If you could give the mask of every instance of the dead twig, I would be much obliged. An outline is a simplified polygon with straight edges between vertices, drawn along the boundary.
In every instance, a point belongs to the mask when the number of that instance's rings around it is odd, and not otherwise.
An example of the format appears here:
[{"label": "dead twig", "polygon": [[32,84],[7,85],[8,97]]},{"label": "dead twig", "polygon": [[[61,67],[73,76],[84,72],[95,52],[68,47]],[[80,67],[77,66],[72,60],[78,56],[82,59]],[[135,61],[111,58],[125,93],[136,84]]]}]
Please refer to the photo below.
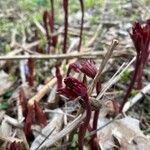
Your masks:
[{"label": "dead twig", "polygon": [[123,108],[123,113],[127,112],[130,108],[140,100],[141,100],[141,99],[144,95],[145,94],[150,92],[150,84],[149,84],[145,87],[137,94],[130,100],[127,102],[126,103]]},{"label": "dead twig", "polygon": [[[60,54],[46,55],[42,54],[34,55],[20,55],[12,56],[8,55],[4,56],[0,56],[0,60],[15,60],[30,59],[28,58],[35,59],[58,59],[56,60],[60,59],[58,60],[63,59],[70,59],[77,58],[84,59],[82,58],[97,59],[102,59],[106,54],[106,52],[104,51],[96,51],[94,52],[85,52],[79,53],[75,52],[67,54]],[[113,52],[115,53],[111,56],[115,58],[116,57],[118,57],[124,55],[128,55],[128,52],[127,51],[124,51],[120,52]]]},{"label": "dead twig", "polygon": [[[85,118],[85,113],[81,115],[80,115],[74,120],[70,123],[62,130],[58,133],[50,137],[49,136],[49,141],[51,142],[47,143],[49,144],[45,146],[47,147],[50,147],[51,146],[55,143],[61,139],[66,135],[72,131],[72,130],[76,128],[79,123]],[[40,145],[39,149],[43,146],[41,145]]]},{"label": "dead twig", "polygon": [[99,68],[99,70],[94,79],[89,89],[88,90],[89,95],[91,95],[92,92],[95,86],[98,81],[105,66],[111,56],[114,49],[115,49],[119,42],[117,41],[119,40],[113,40],[113,41],[110,48],[106,53],[102,62]]},{"label": "dead twig", "polygon": [[32,106],[34,103],[34,101],[38,101],[37,102],[41,100],[41,99],[50,88],[53,84],[54,85],[57,79],[55,78],[54,78],[48,82],[39,92],[28,101],[28,105]]},{"label": "dead twig", "polygon": [[135,56],[126,66],[120,73],[120,69],[122,69],[122,66],[124,66],[123,64],[118,71],[117,71],[109,81],[107,84],[101,91],[97,97],[96,100],[100,100],[100,99],[108,89],[120,79],[122,75],[131,64],[135,61]]}]

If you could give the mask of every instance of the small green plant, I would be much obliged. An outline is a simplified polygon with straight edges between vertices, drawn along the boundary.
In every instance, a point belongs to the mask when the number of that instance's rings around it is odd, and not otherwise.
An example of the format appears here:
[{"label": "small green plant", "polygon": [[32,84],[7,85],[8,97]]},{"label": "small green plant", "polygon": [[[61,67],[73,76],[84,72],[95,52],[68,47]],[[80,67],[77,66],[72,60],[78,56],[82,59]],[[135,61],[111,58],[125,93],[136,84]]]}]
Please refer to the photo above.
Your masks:
[{"label": "small green plant", "polygon": [[0,103],[0,110],[7,110],[9,106],[7,102],[4,102]]},{"label": "small green plant", "polygon": [[128,81],[130,73],[129,69],[126,69],[122,75],[120,80],[123,82],[124,82]]},{"label": "small green plant", "polygon": [[132,88],[131,95],[133,97],[139,92],[137,90],[133,89]]},{"label": "small green plant", "polygon": [[71,148],[76,149],[77,148],[78,138],[78,134],[74,134],[73,137],[71,145]]}]

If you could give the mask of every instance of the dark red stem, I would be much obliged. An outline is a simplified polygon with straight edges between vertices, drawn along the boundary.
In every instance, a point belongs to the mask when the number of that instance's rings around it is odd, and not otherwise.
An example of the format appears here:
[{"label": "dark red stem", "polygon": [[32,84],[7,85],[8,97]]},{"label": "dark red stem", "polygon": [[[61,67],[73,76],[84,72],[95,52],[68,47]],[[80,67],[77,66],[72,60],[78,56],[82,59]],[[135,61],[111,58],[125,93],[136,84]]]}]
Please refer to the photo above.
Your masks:
[{"label": "dark red stem", "polygon": [[[92,136],[91,143],[91,149],[98,150],[99,150],[99,144],[97,138],[97,133],[96,133]],[[99,116],[100,109],[96,110],[95,110],[94,114],[93,125],[93,130],[92,128],[93,131],[97,129],[97,125]],[[101,81],[97,82],[96,86],[96,90],[97,94],[98,95],[101,90],[101,82],[99,82]]]},{"label": "dark red stem", "polygon": [[46,10],[43,15],[43,19],[44,27],[46,32],[46,36],[49,43],[50,34],[49,36],[48,26],[49,18],[49,14]]},{"label": "dark red stem", "polygon": [[[100,109],[99,109],[95,111],[94,115],[93,126],[93,130],[96,130],[97,128],[97,124],[99,115]],[[96,134],[93,136],[98,136]]]},{"label": "dark red stem", "polygon": [[142,79],[144,66],[143,63],[140,63],[139,67],[138,65],[139,69],[137,79],[136,78],[137,84],[137,88],[138,90],[142,89],[143,85]]},{"label": "dark red stem", "polygon": [[[54,1],[52,0],[50,0],[51,4],[51,15],[53,22],[53,24],[55,24],[54,15]],[[53,26],[53,28],[54,28],[54,27]]]},{"label": "dark red stem", "polygon": [[64,16],[64,42],[63,49],[63,53],[66,53],[67,51],[67,42],[68,28],[68,0],[63,0]]},{"label": "dark red stem", "polygon": [[84,138],[86,131],[88,128],[91,116],[91,105],[89,101],[88,96],[86,96],[86,104],[85,102],[86,108],[86,114],[87,112],[86,117],[84,121],[80,126],[79,131],[79,150],[83,150],[84,142]]},{"label": "dark red stem", "polygon": [[30,86],[33,86],[34,82],[34,74],[33,76],[34,70],[34,62],[32,58],[29,58],[28,61],[28,69],[29,71],[27,75],[27,78]]},{"label": "dark red stem", "polygon": [[22,87],[21,87],[19,91],[19,98],[21,106],[22,106],[23,116],[26,118],[28,110],[27,105],[27,99],[24,91]]},{"label": "dark red stem", "polygon": [[120,108],[119,112],[121,113],[123,108],[125,104],[128,100],[128,98],[136,81],[139,70],[139,66],[138,66],[140,63],[140,56],[138,53],[136,60],[135,68],[132,79],[130,83],[125,96],[123,100],[123,102]]},{"label": "dark red stem", "polygon": [[82,42],[83,26],[84,22],[84,5],[83,0],[79,0],[80,2],[81,9],[82,15],[81,20],[80,33],[79,45],[78,46],[78,51],[80,51]]},{"label": "dark red stem", "polygon": [[24,131],[27,138],[28,139],[32,139],[32,135],[33,137],[31,128],[32,124],[33,118],[32,119],[33,115],[33,106],[29,106],[28,109],[27,115],[25,119]]}]

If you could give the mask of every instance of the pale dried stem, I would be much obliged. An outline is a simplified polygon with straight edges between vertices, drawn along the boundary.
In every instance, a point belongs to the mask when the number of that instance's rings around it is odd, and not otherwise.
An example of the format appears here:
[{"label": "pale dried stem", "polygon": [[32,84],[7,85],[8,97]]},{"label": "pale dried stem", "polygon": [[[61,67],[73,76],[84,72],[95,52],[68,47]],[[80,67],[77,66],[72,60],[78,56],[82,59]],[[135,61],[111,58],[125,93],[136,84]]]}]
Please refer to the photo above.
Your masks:
[{"label": "pale dried stem", "polygon": [[115,49],[119,42],[117,41],[119,40],[113,40],[110,48],[106,53],[102,62],[99,68],[98,72],[95,77],[94,80],[93,80],[91,85],[89,89],[88,90],[88,94],[91,95],[96,84],[100,78],[102,72],[104,68],[112,54],[113,50]]},{"label": "pale dried stem", "polygon": [[28,105],[32,106],[33,104],[34,106],[34,101],[35,101],[39,102],[41,99],[45,94],[46,92],[47,94],[47,92],[51,87],[52,86],[56,83],[57,79],[55,78],[54,78],[48,82],[39,92],[28,101]]},{"label": "pale dried stem", "polygon": [[133,62],[135,61],[135,56],[126,66],[121,72],[119,71],[123,68],[121,67],[125,65],[122,65],[118,70],[109,81],[106,85],[101,91],[97,97],[96,100],[100,100],[100,99],[111,86],[120,80],[121,77],[126,70],[126,69],[130,67]]},{"label": "pale dried stem", "polygon": [[[15,60],[30,59],[28,58],[35,59],[58,59],[56,60],[65,59],[70,59],[77,58],[81,59],[85,58],[94,59],[100,59],[104,58],[104,57],[106,53],[105,51],[101,52],[102,51],[91,52],[87,51],[89,52],[84,52],[80,53],[74,52],[67,54],[57,54],[47,55],[43,54],[33,55],[23,55],[9,56],[11,55],[4,56],[0,56],[0,60]],[[124,51],[120,52],[115,52],[112,56],[113,58],[118,57],[124,55],[128,55],[127,51]]]},{"label": "pale dried stem", "polygon": [[[85,118],[85,113],[81,115],[80,115],[70,123],[62,130],[58,133],[57,133],[54,135],[50,137],[49,138],[50,143],[49,141],[48,145],[45,146],[49,147],[53,145],[53,144],[61,139],[66,135],[71,132],[74,128],[76,128],[81,121]],[[39,147],[40,148],[42,145]]]},{"label": "pale dried stem", "polygon": [[16,127],[21,128],[22,128],[22,124],[17,120],[7,115],[4,115],[4,117],[7,123],[8,123]]},{"label": "pale dried stem", "polygon": [[142,89],[139,93],[134,96],[131,100],[127,101],[123,108],[123,112],[122,110],[123,113],[127,112],[130,108],[140,100],[142,100],[140,99],[144,96],[142,95],[149,93],[150,95],[150,84],[147,85],[147,86]]},{"label": "pale dried stem", "polygon": [[18,123],[20,123],[20,125],[23,121],[24,120],[22,106],[20,104],[19,98],[18,97],[16,104],[17,102],[17,106],[18,118]]}]

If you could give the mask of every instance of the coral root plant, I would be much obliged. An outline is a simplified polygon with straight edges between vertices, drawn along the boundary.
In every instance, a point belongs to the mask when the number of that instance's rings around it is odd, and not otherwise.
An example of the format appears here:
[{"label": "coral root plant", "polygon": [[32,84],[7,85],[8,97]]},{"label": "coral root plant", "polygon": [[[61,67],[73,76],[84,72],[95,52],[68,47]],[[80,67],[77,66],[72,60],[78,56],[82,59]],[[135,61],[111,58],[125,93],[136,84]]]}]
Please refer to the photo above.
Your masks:
[{"label": "coral root plant", "polygon": [[124,105],[127,101],[132,89],[133,88],[136,81],[137,81],[137,85],[139,89],[142,88],[142,78],[144,66],[146,63],[149,57],[150,51],[150,19],[148,20],[147,20],[144,26],[140,25],[141,24],[137,22],[133,24],[132,33],[130,33],[130,35],[134,44],[136,51],[137,55],[136,56],[136,61],[135,63],[133,75],[130,83],[125,96],[123,100],[123,102],[120,108],[120,113],[122,110]]},{"label": "coral root plant", "polygon": [[[84,145],[84,138],[86,131],[91,131],[97,129],[97,124],[99,113],[99,109],[94,112],[93,126],[91,127],[89,123],[91,115],[91,104],[88,93],[87,88],[88,90],[87,84],[85,84],[77,79],[71,76],[71,71],[74,71],[78,73],[83,73],[84,75],[83,82],[86,76],[87,76],[93,79],[97,73],[97,69],[95,65],[94,61],[90,60],[83,60],[79,63],[74,63],[70,64],[68,69],[67,76],[69,76],[64,79],[65,86],[66,85],[64,88],[58,89],[58,93],[61,94],[62,94],[69,98],[69,100],[73,100],[78,97],[80,97],[83,101],[84,104],[83,104],[86,111],[86,117],[83,123],[80,124],[79,133],[79,149],[82,150]],[[99,143],[98,145],[96,134],[91,138],[91,148],[96,150],[99,149]],[[98,82],[96,86],[97,95],[100,91],[100,82]],[[59,81],[58,74],[57,76],[57,80]]]},{"label": "coral root plant", "polygon": [[88,128],[89,123],[91,115],[91,107],[87,92],[87,88],[86,87],[82,82],[75,78],[71,77],[67,77],[64,79],[65,87],[59,90],[58,91],[59,94],[62,94],[66,96],[70,99],[74,99],[78,97],[81,97],[85,103],[86,116],[84,122],[80,124],[79,131],[79,149],[81,150],[83,149],[84,141],[84,137],[86,132]]},{"label": "coral root plant", "polygon": [[34,120],[37,124],[38,124],[43,127],[44,126],[47,124],[47,119],[44,113],[43,112],[43,111],[38,102],[34,101],[34,105],[29,105],[27,104],[27,100],[24,90],[21,88],[19,92],[20,105],[22,106],[23,113],[24,119],[25,117],[24,124],[24,130],[25,134],[28,139],[32,139],[33,135],[32,137],[32,131],[31,127],[33,123]]}]

